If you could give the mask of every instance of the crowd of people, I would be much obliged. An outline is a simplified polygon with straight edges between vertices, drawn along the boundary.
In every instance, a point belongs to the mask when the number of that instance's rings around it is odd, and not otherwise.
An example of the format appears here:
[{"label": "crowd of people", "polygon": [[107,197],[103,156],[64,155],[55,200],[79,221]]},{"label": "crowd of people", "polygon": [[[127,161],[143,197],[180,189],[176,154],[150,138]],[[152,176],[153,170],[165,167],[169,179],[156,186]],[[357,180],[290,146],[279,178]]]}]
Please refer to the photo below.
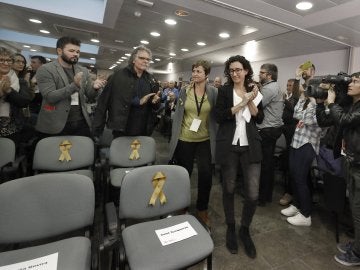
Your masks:
[{"label": "crowd of people", "polygon": [[[278,82],[278,67],[272,63],[262,64],[256,82],[250,62],[243,56],[237,55],[229,57],[225,63],[224,74],[226,81],[222,86],[222,77],[217,75],[212,86],[208,81],[211,68],[209,61],[198,60],[191,67],[192,74],[190,83],[185,85],[164,81],[160,84],[147,70],[152,57],[151,50],[141,45],[133,50],[126,67],[116,70],[107,80],[100,77],[92,78],[88,70],[78,63],[81,44],[80,40],[72,37],[61,37],[56,44],[57,59],[49,63],[41,56],[32,56],[30,70],[24,56],[0,47],[0,136],[10,138],[18,145],[33,136],[39,139],[50,136],[67,135],[78,135],[92,137],[96,143],[106,127],[111,129],[114,137],[127,136],[151,136],[155,127],[159,113],[167,117],[171,138],[169,145],[169,162],[185,167],[191,176],[195,161],[198,169],[198,182],[196,206],[196,215],[210,230],[211,224],[208,208],[212,184],[213,164],[220,164],[225,220],[227,227],[225,240],[227,249],[234,254],[238,252],[234,192],[238,175],[242,174],[244,200],[240,222],[239,237],[249,258],[256,258],[256,248],[250,234],[250,226],[257,207],[264,207],[273,201],[274,178],[275,166],[273,157],[277,140],[283,134],[286,142],[283,163],[286,173],[284,179],[284,195],[278,203],[287,207],[280,211],[291,225],[298,226],[311,226],[312,198],[309,175],[314,159],[326,149],[331,152],[333,160],[340,160],[340,149],[344,154],[344,166],[339,165],[337,173],[343,175],[348,182],[349,196],[355,231],[355,241],[337,246],[341,253],[335,256],[336,261],[344,265],[360,265],[360,148],[358,143],[360,124],[360,73],[353,74],[349,83],[345,102],[341,101],[334,85],[318,85],[329,92],[327,98],[315,98],[310,96],[306,90],[315,73],[315,67],[309,60],[295,70],[295,78],[290,78],[284,92]],[[95,114],[90,116],[88,103],[96,103]],[[325,140],[321,136],[323,129],[327,129]]]}]

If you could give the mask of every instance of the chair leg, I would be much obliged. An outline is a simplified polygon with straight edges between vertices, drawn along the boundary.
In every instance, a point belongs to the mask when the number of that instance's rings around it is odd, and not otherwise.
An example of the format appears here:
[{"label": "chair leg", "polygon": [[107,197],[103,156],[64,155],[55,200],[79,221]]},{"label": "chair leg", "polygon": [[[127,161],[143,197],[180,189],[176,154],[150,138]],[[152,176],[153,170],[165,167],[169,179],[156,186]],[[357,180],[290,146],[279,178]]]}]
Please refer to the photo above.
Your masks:
[{"label": "chair leg", "polygon": [[212,270],[212,252],[207,258],[207,270]]}]

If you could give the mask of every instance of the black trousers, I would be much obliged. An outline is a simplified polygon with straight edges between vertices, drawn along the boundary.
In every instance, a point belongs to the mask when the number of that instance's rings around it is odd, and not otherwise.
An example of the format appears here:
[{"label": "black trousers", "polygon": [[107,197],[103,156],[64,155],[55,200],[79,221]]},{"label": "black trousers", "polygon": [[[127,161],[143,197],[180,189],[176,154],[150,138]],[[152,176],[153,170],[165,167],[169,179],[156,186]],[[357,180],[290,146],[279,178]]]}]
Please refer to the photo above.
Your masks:
[{"label": "black trousers", "polygon": [[212,185],[212,171],[211,156],[210,139],[202,142],[187,142],[179,140],[174,154],[174,157],[178,165],[186,168],[191,177],[195,157],[196,159],[198,171],[198,190],[196,208],[200,211],[207,210],[209,201],[210,193]]},{"label": "black trousers", "polygon": [[261,164],[261,172],[259,192],[259,202],[272,202],[272,197],[274,182],[274,155],[275,147],[277,139],[281,136],[282,132],[282,127],[270,128],[266,128],[260,129],[260,135],[262,139],[261,145],[262,149],[263,161]]},{"label": "black trousers", "polygon": [[241,167],[243,173],[244,187],[244,194],[245,200],[243,204],[241,223],[242,226],[249,227],[256,210],[258,195],[261,163],[249,163],[249,148],[247,147],[234,146],[232,151],[228,153],[226,161],[221,166],[221,170],[223,174],[223,203],[225,216],[227,224],[235,224],[234,197],[234,192],[238,171]]}]

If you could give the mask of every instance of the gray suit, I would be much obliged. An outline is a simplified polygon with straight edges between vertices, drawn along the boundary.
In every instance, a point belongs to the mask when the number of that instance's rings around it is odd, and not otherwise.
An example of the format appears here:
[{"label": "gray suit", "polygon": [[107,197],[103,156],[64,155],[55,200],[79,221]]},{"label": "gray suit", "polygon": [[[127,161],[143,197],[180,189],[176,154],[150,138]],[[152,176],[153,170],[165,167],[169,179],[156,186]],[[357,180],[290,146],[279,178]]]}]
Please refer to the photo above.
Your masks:
[{"label": "gray suit", "polygon": [[94,100],[97,95],[97,91],[92,86],[93,83],[90,77],[88,70],[78,64],[74,65],[75,74],[81,71],[83,74],[80,90],[73,82],[70,84],[68,78],[63,68],[57,60],[56,61],[46,64],[40,67],[37,72],[37,81],[40,93],[43,97],[41,108],[37,119],[36,130],[48,134],[58,134],[63,130],[68,118],[69,113],[71,106],[71,95],[78,91],[79,93],[79,100],[81,107],[82,113],[89,127],[91,127],[91,121],[87,111],[86,104],[89,100]]}]

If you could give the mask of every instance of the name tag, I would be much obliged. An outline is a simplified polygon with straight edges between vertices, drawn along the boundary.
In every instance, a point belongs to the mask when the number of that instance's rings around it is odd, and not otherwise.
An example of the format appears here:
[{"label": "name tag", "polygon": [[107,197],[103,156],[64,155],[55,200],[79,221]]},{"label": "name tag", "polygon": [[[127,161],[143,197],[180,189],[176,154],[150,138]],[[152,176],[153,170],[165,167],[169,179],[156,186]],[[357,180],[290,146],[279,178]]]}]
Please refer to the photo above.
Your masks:
[{"label": "name tag", "polygon": [[71,95],[71,105],[79,105],[79,93],[77,92]]},{"label": "name tag", "polygon": [[201,122],[201,120],[199,119],[195,119],[197,118],[193,119],[192,123],[190,127],[190,131],[192,131],[197,132],[200,126]]}]

